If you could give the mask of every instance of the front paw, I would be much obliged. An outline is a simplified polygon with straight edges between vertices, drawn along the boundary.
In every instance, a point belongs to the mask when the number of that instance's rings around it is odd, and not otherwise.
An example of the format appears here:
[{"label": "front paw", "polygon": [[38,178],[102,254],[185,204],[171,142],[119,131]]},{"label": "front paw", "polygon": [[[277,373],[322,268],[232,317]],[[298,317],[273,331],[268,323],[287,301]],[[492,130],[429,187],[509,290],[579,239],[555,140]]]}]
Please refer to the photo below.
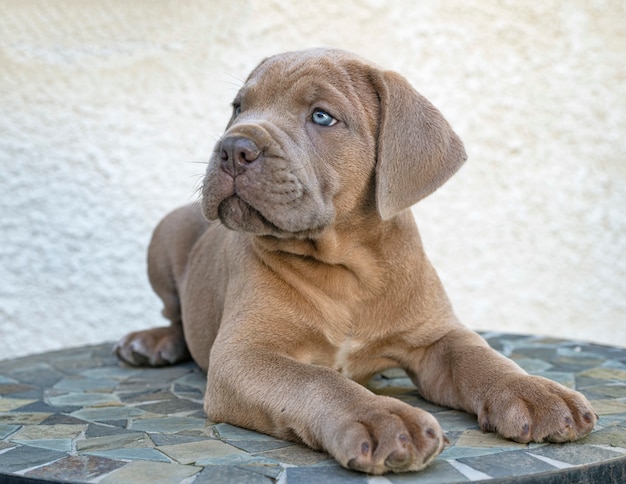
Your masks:
[{"label": "front paw", "polygon": [[191,358],[185,343],[182,328],[174,326],[168,326],[130,333],[114,345],[113,352],[123,361],[134,366],[158,366],[171,365]]},{"label": "front paw", "polygon": [[327,446],[329,451],[344,467],[363,472],[376,475],[392,472],[416,471],[424,468],[441,452],[448,441],[435,418],[424,411],[392,398],[377,395],[371,402],[359,406],[330,436],[331,444]]},{"label": "front paw", "polygon": [[504,437],[521,443],[550,441],[551,442],[561,442],[577,440],[591,432],[597,420],[594,410],[584,396],[557,383],[539,376],[516,375],[497,382],[488,392],[483,401],[482,407],[478,413],[478,421],[483,431],[494,431]]}]

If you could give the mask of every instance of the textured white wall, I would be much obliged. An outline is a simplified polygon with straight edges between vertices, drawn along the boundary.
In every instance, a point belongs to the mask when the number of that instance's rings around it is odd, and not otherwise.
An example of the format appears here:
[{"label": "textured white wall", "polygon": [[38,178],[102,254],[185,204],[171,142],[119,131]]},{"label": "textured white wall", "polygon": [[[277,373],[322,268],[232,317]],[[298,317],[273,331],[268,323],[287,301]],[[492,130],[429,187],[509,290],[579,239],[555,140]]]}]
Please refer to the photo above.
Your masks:
[{"label": "textured white wall", "polygon": [[145,273],[145,251],[153,225],[170,209],[196,198],[195,192],[213,143],[229,117],[229,102],[249,70],[265,55],[322,44],[349,49],[407,76],[446,116],[465,142],[470,161],[444,188],[414,208],[426,246],[463,321],[474,328],[537,333],[626,345],[626,8],[623,1],[398,1],[358,0],[337,2],[283,1],[74,1],[0,0],[0,359],[40,351],[116,339],[128,331],[162,323],[159,303],[149,287]]}]

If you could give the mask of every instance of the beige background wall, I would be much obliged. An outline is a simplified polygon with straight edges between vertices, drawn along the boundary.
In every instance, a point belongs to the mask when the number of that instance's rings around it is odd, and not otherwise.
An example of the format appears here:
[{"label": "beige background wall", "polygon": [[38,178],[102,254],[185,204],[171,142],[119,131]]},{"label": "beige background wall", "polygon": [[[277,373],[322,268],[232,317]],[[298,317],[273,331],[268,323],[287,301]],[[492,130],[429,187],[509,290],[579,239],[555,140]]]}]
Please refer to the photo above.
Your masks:
[{"label": "beige background wall", "polygon": [[40,351],[116,339],[129,330],[161,324],[160,307],[147,282],[144,258],[151,229],[166,211],[193,199],[212,145],[227,121],[230,101],[249,70],[265,56],[284,50],[325,45],[347,48],[403,74],[444,113],[466,144],[470,161],[444,188],[414,208],[426,246],[463,321],[473,328],[550,335],[626,345],[626,9],[624,1],[497,1],[481,0],[419,1],[168,1],[0,0],[0,359]]}]

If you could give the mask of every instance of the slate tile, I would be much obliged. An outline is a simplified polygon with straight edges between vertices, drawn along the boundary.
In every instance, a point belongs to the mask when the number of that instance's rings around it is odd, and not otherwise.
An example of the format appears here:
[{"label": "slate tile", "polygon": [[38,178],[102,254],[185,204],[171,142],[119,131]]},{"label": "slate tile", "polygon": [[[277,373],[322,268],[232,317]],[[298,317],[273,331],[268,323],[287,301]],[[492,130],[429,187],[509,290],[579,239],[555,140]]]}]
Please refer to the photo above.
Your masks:
[{"label": "slate tile", "polygon": [[3,439],[13,434],[19,429],[22,427],[19,425],[12,425],[0,424],[0,439]]},{"label": "slate tile", "polygon": [[[418,472],[413,472],[397,474],[387,474],[383,477],[388,483],[395,484],[456,484],[469,481],[469,479],[452,466],[450,463],[440,459],[437,459],[426,468]],[[368,484],[374,484],[369,479]]]},{"label": "slate tile", "polygon": [[104,425],[97,423],[90,423],[87,427],[85,434],[85,438],[90,438],[106,436],[114,435],[127,434],[131,433],[134,434],[139,434],[143,435],[143,432],[133,431],[118,427],[119,426]]},{"label": "slate tile", "polygon": [[608,399],[603,399],[601,400],[594,400],[590,402],[595,411],[599,416],[626,413],[626,403],[618,400]]},{"label": "slate tile", "polygon": [[446,411],[438,412],[436,417],[445,432],[456,430],[465,430],[469,428],[478,428],[476,417],[465,412],[454,410],[448,410]]},{"label": "slate tile", "polygon": [[308,466],[334,460],[329,455],[323,452],[319,452],[300,445],[290,445],[292,446],[284,447],[279,449],[267,451],[256,454],[256,455],[266,457],[280,462],[286,464],[297,466]]},{"label": "slate tile", "polygon": [[120,407],[89,408],[85,408],[72,412],[71,415],[82,420],[93,421],[125,420],[146,415],[145,411],[136,408],[119,406]]},{"label": "slate tile", "polygon": [[188,443],[193,442],[197,442],[210,439],[209,437],[189,436],[177,434],[170,434],[150,433],[149,436],[156,446],[174,445]]},{"label": "slate tile", "polygon": [[212,427],[214,434],[219,438],[233,441],[240,440],[245,440],[249,441],[253,440],[262,441],[280,440],[273,437],[262,433],[228,424],[224,423],[220,423]]},{"label": "slate tile", "polygon": [[59,451],[63,452],[70,453],[72,449],[72,439],[68,438],[56,438],[54,439],[39,439],[27,440],[11,439],[11,442],[22,445],[39,448]]},{"label": "slate tile", "polygon": [[0,454],[0,468],[4,472],[14,473],[23,470],[36,466],[47,464],[67,456],[67,453],[54,450],[50,450],[27,446],[20,446]]},{"label": "slate tile", "polygon": [[294,442],[289,442],[276,439],[270,440],[236,440],[222,439],[226,442],[249,453],[259,453],[279,449],[285,447],[292,446]]},{"label": "slate tile", "polygon": [[126,465],[126,462],[94,456],[80,455],[74,455],[57,461],[51,464],[43,466],[28,472],[25,476],[31,478],[38,478],[53,481],[64,481],[85,482],[94,480]]},{"label": "slate tile", "polygon": [[76,450],[81,453],[124,449],[137,448],[150,448],[154,446],[153,442],[146,434],[133,432],[123,433],[105,436],[88,438],[88,439],[76,441]]},{"label": "slate tile", "polygon": [[[20,412],[37,412],[50,413],[55,414],[58,410],[58,409],[49,405],[43,401],[36,401],[23,406],[16,409],[13,411]],[[73,408],[76,409],[77,407]]]},{"label": "slate tile", "polygon": [[118,397],[115,395],[107,393],[71,393],[67,394],[48,398],[48,402],[55,407],[90,407],[106,405],[117,405],[121,403]]},{"label": "slate tile", "polygon": [[18,431],[11,436],[11,440],[19,440],[24,441],[42,439],[67,438],[71,439],[76,437],[80,434],[87,428],[86,424],[75,425],[61,424],[55,425],[28,425],[24,426]]},{"label": "slate tile", "polygon": [[159,389],[159,390],[147,392],[143,391],[138,393],[123,393],[119,396],[122,401],[127,404],[132,404],[145,402],[146,403],[153,403],[161,401],[174,400],[176,399],[176,396],[168,390]]},{"label": "slate tile", "polygon": [[584,465],[625,456],[624,454],[606,449],[589,445],[582,445],[575,443],[568,443],[566,444],[553,444],[529,451],[529,455],[536,455],[550,458],[556,461],[564,462],[573,465]]},{"label": "slate tile", "polygon": [[32,386],[18,383],[5,383],[0,385],[0,395],[9,395],[22,392],[28,391],[37,388]]},{"label": "slate tile", "polygon": [[12,373],[12,377],[24,384],[41,387],[52,387],[66,375],[56,370],[46,363],[37,363],[26,369],[17,371]]},{"label": "slate tile", "polygon": [[141,405],[137,407],[146,411],[159,414],[167,415],[185,412],[190,412],[202,410],[203,406],[201,403],[197,403],[187,400],[172,399],[160,402]]},{"label": "slate tile", "polygon": [[275,479],[244,469],[224,465],[226,466],[208,466],[193,480],[194,484],[231,484],[235,483],[258,484],[270,484],[275,482]]},{"label": "slate tile", "polygon": [[218,458],[229,457],[235,455],[248,456],[245,452],[237,448],[218,440],[205,440],[203,441],[193,442],[180,444],[159,446],[159,450],[178,462],[182,464],[192,464],[209,456],[212,458]]},{"label": "slate tile", "polygon": [[517,443],[503,438],[494,433],[485,433],[480,430],[475,430],[471,429],[463,432],[462,433],[455,443],[456,446],[465,447],[495,448],[524,449],[528,446],[525,444]]},{"label": "slate tile", "polygon": [[104,477],[99,483],[106,484],[110,483],[115,484],[137,482],[138,476],[141,478],[141,482],[155,484],[168,484],[180,482],[200,472],[202,468],[198,467],[157,462],[140,461],[138,460],[132,462]]},{"label": "slate tile", "polygon": [[0,412],[10,412],[21,407],[31,404],[38,400],[25,399],[11,398],[0,398]]},{"label": "slate tile", "polygon": [[158,450],[153,448],[138,448],[119,448],[86,452],[83,454],[97,456],[105,458],[125,460],[138,460],[158,462],[165,462],[169,463],[171,461],[165,455]]},{"label": "slate tile", "polygon": [[554,466],[550,465],[543,461],[533,457],[523,450],[516,450],[518,451],[503,452],[496,454],[489,454],[484,456],[464,458],[458,459],[458,461],[492,477],[506,477],[526,475],[556,470]]},{"label": "slate tile", "polygon": [[41,422],[41,425],[55,425],[60,424],[75,425],[79,425],[83,424],[87,426],[88,422],[71,416],[59,413],[55,413]]},{"label": "slate tile", "polygon": [[285,469],[286,481],[289,484],[303,484],[316,482],[327,484],[368,484],[368,478],[365,474],[355,472],[339,467],[329,466],[331,467],[289,467]]},{"label": "slate tile", "polygon": [[622,421],[622,425],[616,425],[592,432],[591,434],[578,441],[578,443],[585,444],[591,444],[609,446],[613,447],[626,448],[626,422]]},{"label": "slate tile", "polygon": [[184,417],[165,417],[161,418],[153,418],[137,419],[133,421],[131,429],[149,432],[174,433],[184,430],[195,429],[203,429],[206,425],[206,420],[196,418]]},{"label": "slate tile", "polygon": [[86,378],[82,376],[72,376],[64,378],[55,384],[53,388],[56,390],[70,393],[74,392],[85,392],[110,393],[116,388],[118,381],[111,379],[106,379]]},{"label": "slate tile", "polygon": [[38,424],[40,423],[52,415],[53,414],[48,413],[30,412],[18,412],[14,413],[0,413],[0,424],[7,425],[19,424],[21,425]]}]

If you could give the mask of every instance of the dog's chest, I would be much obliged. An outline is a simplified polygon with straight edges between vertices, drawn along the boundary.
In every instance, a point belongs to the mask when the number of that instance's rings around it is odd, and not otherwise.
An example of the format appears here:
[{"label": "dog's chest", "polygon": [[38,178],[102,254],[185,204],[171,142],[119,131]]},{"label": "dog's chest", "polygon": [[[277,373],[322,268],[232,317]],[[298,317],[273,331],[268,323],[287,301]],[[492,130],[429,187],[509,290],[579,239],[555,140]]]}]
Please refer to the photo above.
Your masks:
[{"label": "dog's chest", "polygon": [[354,378],[355,374],[358,370],[356,361],[356,355],[364,349],[365,345],[364,343],[351,337],[348,337],[339,345],[334,355],[333,368],[349,378]]}]

